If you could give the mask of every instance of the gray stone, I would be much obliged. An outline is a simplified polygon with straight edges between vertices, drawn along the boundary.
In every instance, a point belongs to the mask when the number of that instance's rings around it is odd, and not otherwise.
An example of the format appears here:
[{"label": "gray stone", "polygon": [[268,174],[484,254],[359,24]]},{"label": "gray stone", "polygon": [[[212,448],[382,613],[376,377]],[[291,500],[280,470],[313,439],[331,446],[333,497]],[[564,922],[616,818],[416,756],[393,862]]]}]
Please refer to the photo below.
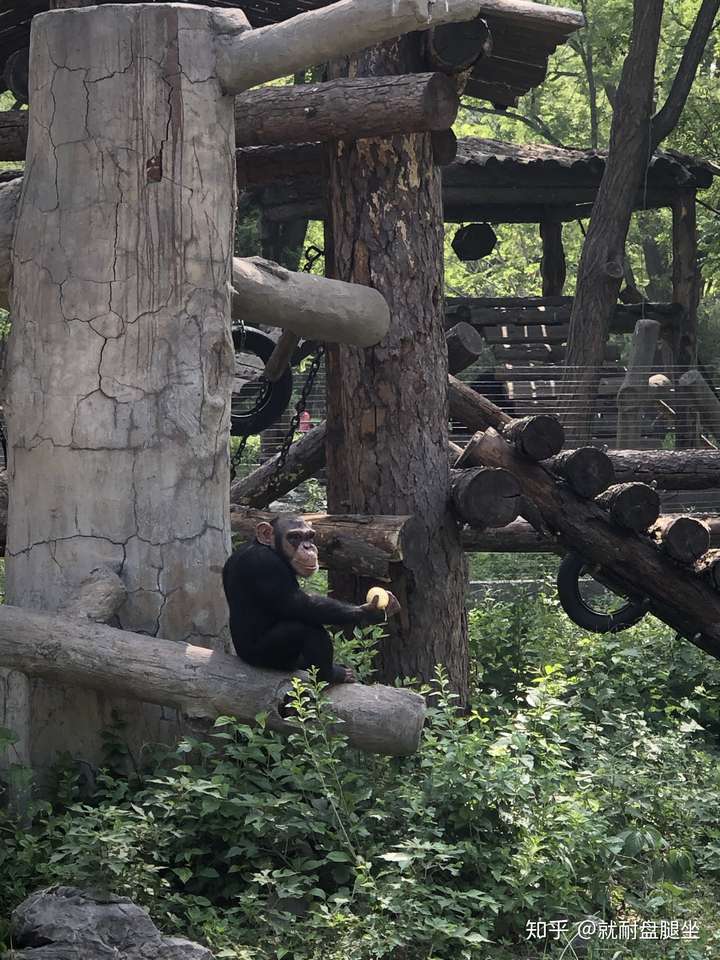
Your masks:
[{"label": "gray stone", "polygon": [[58,886],[36,892],[20,904],[12,914],[12,939],[15,949],[3,955],[2,960],[213,960],[213,955],[208,949],[185,939],[163,936],[151,920],[147,912],[127,898],[105,893],[83,891],[75,887]]}]

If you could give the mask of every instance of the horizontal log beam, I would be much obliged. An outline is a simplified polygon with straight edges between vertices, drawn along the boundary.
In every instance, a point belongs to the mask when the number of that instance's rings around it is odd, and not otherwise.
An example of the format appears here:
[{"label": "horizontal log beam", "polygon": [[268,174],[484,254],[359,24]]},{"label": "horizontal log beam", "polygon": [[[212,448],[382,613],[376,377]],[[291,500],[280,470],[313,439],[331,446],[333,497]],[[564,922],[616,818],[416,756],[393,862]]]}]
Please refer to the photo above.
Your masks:
[{"label": "horizontal log beam", "polygon": [[390,322],[389,308],[383,296],[374,288],[330,279],[304,272],[293,272],[273,262],[258,257],[233,259],[233,315],[250,322],[289,330],[304,338],[367,347],[377,343],[386,335]]},{"label": "horizontal log beam", "polygon": [[323,83],[263,87],[249,91],[235,98],[236,144],[241,147],[364,138],[450,129],[456,117],[459,100],[454,82],[442,73],[423,73],[395,76],[363,77],[333,80]]},{"label": "horizontal log beam", "polygon": [[455,375],[461,372],[474,363],[483,350],[485,345],[481,336],[470,324],[459,322],[446,332],[446,338],[448,357],[448,369],[451,374]]},{"label": "horizontal log beam", "polygon": [[282,470],[276,476],[279,454],[269,459],[246,476],[232,483],[230,493],[230,503],[259,509],[266,508],[275,500],[283,496],[306,480],[317,475],[325,466],[325,451],[326,423],[323,421],[291,445]]},{"label": "horizontal log beam", "polygon": [[617,482],[633,482],[655,483],[659,490],[700,490],[720,488],[720,451],[714,450],[631,450],[617,451],[611,450],[606,453],[613,465]]},{"label": "horizontal log beam", "polygon": [[464,552],[495,553],[565,553],[559,543],[535,530],[531,524],[524,520],[516,520],[505,527],[497,529],[475,529],[468,526],[461,531],[461,541]]},{"label": "horizontal log beam", "polygon": [[480,12],[480,0],[448,0],[440,5],[426,0],[365,0],[361,5],[345,0],[333,4],[300,14],[287,20],[254,30],[249,30],[245,16],[238,11],[213,10],[217,25],[216,58],[217,75],[226,93],[237,94],[278,77],[287,76],[309,66],[342,57],[409,32],[425,30],[444,23],[470,21]]},{"label": "horizontal log beam", "polygon": [[[190,717],[212,717],[230,715],[251,723],[259,712],[268,713],[268,726],[283,733],[293,732],[294,725],[279,714],[292,687],[288,674],[257,669],[219,651],[115,629],[104,625],[4,605],[0,607],[0,665],[55,682],[89,688],[150,703],[174,706]],[[343,721],[341,729],[353,746],[365,751],[394,755],[408,755],[418,748],[425,712],[424,698],[409,691],[377,685],[350,684],[329,688],[327,694],[333,714]]]},{"label": "horizontal log beam", "polygon": [[[390,565],[400,563],[418,547],[418,523],[410,516],[331,515],[312,513],[301,514],[315,529],[321,567],[345,571],[361,576],[386,580],[391,579]],[[247,541],[254,538],[257,523],[272,519],[275,514],[266,511],[247,509],[231,511],[231,527],[234,534]]]}]

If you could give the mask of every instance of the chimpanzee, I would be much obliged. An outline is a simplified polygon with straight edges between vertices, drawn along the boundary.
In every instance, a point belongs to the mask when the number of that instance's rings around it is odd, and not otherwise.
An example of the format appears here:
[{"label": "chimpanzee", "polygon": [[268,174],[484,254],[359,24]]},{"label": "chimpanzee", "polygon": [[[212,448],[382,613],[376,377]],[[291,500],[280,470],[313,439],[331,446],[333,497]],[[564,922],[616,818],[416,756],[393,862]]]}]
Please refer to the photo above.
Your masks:
[{"label": "chimpanzee", "polygon": [[284,515],[257,524],[255,541],[234,552],[226,562],[223,571],[223,584],[230,611],[230,629],[237,655],[251,665],[288,671],[316,666],[320,679],[331,684],[356,682],[352,669],[333,663],[333,642],[324,625],[364,625],[378,623],[399,612],[401,606],[392,594],[385,610],[379,609],[377,602],[354,605],[301,590],[296,577],[310,577],[318,568],[318,553],[313,528],[300,517]]}]

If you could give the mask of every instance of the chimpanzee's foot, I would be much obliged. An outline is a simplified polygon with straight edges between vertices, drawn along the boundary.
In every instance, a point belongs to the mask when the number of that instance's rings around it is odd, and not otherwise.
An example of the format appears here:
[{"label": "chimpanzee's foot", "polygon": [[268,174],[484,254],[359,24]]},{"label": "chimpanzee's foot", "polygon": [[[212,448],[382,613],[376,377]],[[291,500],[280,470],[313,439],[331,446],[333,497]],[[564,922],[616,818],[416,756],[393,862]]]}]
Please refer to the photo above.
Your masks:
[{"label": "chimpanzee's foot", "polygon": [[330,684],[335,684],[354,683],[358,682],[355,673],[351,668],[338,664],[333,664],[333,675]]}]

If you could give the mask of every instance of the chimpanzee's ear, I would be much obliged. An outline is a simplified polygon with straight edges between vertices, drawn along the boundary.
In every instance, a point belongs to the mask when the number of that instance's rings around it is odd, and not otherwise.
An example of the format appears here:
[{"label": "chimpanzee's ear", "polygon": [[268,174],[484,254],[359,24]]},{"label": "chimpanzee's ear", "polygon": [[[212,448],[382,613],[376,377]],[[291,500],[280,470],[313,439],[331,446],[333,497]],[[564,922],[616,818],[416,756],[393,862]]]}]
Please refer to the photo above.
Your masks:
[{"label": "chimpanzee's ear", "polygon": [[260,521],[256,527],[256,537],[258,542],[264,545],[273,546],[275,537],[274,530],[271,524],[266,521]]}]

